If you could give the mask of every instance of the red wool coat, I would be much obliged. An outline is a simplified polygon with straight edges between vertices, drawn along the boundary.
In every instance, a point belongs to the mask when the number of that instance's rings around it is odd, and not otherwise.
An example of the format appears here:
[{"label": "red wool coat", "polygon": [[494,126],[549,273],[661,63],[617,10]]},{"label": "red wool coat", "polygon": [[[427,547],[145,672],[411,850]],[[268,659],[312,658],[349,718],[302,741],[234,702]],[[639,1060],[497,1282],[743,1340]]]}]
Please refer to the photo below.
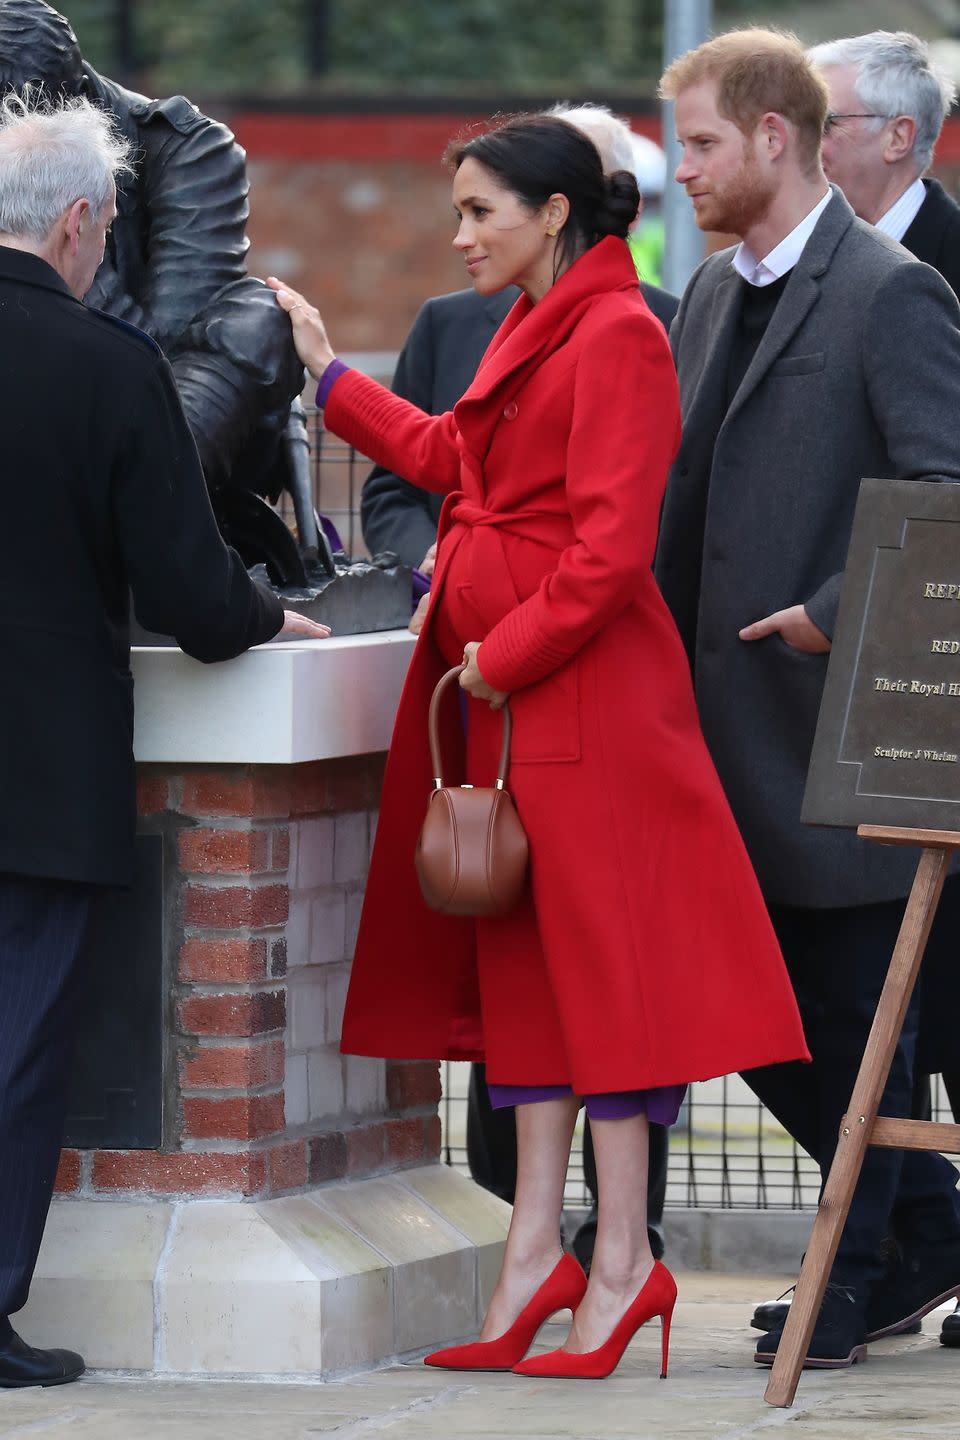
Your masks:
[{"label": "red wool coat", "polygon": [[[680,432],[677,385],[665,333],[644,304],[626,244],[610,237],[579,259],[536,306],[521,296],[492,342],[474,383],[452,413],[432,418],[350,370],[333,385],[326,409],[326,425],[366,455],[428,489],[446,492],[430,610],[414,653],[396,720],[343,1030],[344,1051],[382,1056],[487,1059],[490,1080],[507,1084],[569,1083],[580,1093],[646,1088],[807,1056],[796,1004],[755,878],[699,731],[687,658],[651,572],[662,492]],[[515,916],[486,922],[445,917],[428,910],[419,893],[412,856],[431,786],[425,715],[435,682],[470,639],[482,641],[478,662],[488,683],[511,694],[514,738],[509,784],[532,847],[530,899]],[[461,716],[452,702],[444,720],[448,778],[488,783],[495,772],[500,720],[484,704],[470,700],[466,758]]]}]

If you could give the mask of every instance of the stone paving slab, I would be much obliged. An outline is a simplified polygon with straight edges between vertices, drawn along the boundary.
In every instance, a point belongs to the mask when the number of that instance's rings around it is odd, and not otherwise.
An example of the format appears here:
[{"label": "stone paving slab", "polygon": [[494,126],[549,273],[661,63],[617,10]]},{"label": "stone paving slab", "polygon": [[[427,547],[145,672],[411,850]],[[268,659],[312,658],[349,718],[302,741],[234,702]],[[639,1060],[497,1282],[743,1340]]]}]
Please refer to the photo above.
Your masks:
[{"label": "stone paving slab", "polygon": [[[790,1440],[960,1440],[960,1354],[938,1345],[940,1315],[928,1316],[924,1335],[880,1342],[870,1348],[869,1363],[838,1374],[804,1374],[793,1410],[773,1410],[762,1402],[767,1373],[751,1361],[756,1334],[746,1326],[751,1304],[780,1292],[789,1282],[781,1277],[737,1276],[697,1273],[679,1277],[681,1299],[674,1320],[670,1374],[666,1383],[658,1380],[659,1327],[655,1321],[636,1337],[615,1376],[601,1382],[527,1380],[507,1375],[464,1376],[427,1370],[417,1359],[366,1375],[308,1385],[127,1378],[94,1374],[61,1389],[0,1392],[0,1437],[6,1440],[246,1440],[491,1440],[732,1440],[781,1435]],[[541,1333],[543,1349],[562,1343],[565,1327],[551,1324]]]}]

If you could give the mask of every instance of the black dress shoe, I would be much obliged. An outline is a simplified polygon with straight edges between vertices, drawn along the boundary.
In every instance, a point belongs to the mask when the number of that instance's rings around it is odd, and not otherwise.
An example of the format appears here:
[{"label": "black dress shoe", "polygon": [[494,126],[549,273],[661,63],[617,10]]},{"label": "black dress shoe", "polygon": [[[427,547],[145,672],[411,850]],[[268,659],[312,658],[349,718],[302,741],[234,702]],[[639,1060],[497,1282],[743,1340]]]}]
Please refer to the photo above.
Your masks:
[{"label": "black dress shoe", "polygon": [[[804,1369],[833,1369],[846,1368],[867,1358],[864,1302],[853,1289],[829,1282],[804,1361]],[[758,1341],[754,1359],[759,1364],[772,1365],[784,1333],[783,1327],[770,1332]]]},{"label": "black dress shoe", "polygon": [[753,1328],[766,1332],[777,1329],[782,1329],[786,1321],[789,1309],[789,1302],[784,1301],[784,1296],[792,1294],[793,1286],[775,1301],[761,1303],[755,1308],[750,1323]]},{"label": "black dress shoe", "polygon": [[867,1310],[868,1339],[876,1339],[895,1334],[915,1333],[923,1316],[950,1298],[960,1295],[960,1241],[936,1246],[931,1245],[905,1250],[901,1262],[874,1291]]},{"label": "black dress shoe", "polygon": [[940,1343],[951,1348],[960,1348],[960,1302],[954,1312],[944,1318],[940,1336]]},{"label": "black dress shoe", "polygon": [[77,1379],[84,1371],[85,1365],[81,1355],[62,1349],[42,1350],[27,1345],[15,1332],[9,1341],[0,1346],[0,1388],[21,1388],[37,1386],[46,1387],[68,1383]]}]

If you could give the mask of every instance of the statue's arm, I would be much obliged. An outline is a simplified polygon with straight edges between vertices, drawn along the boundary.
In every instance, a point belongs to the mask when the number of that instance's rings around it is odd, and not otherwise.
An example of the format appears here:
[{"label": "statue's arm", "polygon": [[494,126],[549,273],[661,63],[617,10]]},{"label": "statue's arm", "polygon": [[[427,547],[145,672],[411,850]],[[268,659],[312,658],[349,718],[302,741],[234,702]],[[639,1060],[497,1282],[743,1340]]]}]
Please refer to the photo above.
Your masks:
[{"label": "statue's arm", "polygon": [[140,301],[143,319],[136,321],[165,348],[172,344],[191,321],[198,319],[215,292],[246,275],[248,191],[244,153],[226,127],[198,114],[191,128],[182,132],[157,116],[145,130],[142,184],[147,213],[146,240],[146,277]]}]

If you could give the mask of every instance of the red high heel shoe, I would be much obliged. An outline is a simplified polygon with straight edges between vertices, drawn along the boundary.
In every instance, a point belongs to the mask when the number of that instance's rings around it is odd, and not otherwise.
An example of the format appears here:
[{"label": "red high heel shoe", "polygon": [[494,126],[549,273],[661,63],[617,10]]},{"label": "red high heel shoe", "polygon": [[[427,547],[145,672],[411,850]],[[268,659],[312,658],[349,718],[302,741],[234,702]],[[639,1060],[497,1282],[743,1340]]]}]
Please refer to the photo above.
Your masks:
[{"label": "red high heel shoe", "polygon": [[657,1315],[662,1317],[662,1359],[661,1378],[666,1378],[668,1358],[670,1326],[678,1289],[671,1274],[661,1262],[656,1261],[648,1279],[604,1344],[591,1352],[575,1353],[558,1349],[523,1361],[513,1366],[513,1373],[527,1376],[577,1378],[605,1378],[615,1369],[632,1337],[645,1322]]},{"label": "red high heel shoe", "polygon": [[458,1370],[509,1371],[528,1350],[541,1326],[557,1311],[568,1308],[574,1314],[586,1289],[587,1279],[579,1263],[569,1254],[564,1254],[554,1269],[505,1333],[492,1341],[472,1343],[440,1350],[424,1357],[425,1365]]}]

